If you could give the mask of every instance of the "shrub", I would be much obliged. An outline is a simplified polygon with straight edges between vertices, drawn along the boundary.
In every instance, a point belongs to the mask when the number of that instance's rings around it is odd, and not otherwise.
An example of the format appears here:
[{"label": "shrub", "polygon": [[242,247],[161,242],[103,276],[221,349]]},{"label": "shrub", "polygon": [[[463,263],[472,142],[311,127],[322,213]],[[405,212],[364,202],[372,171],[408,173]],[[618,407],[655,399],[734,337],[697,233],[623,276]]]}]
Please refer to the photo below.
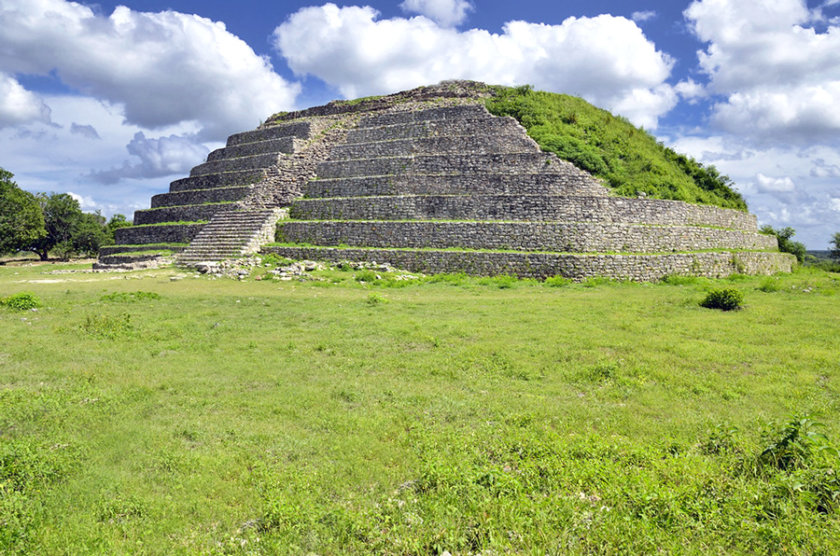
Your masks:
[{"label": "shrub", "polygon": [[34,294],[22,292],[0,299],[0,304],[13,310],[22,311],[29,310],[42,306],[40,301]]},{"label": "shrub", "polygon": [[83,323],[80,327],[81,331],[91,336],[112,340],[131,331],[133,327],[130,320],[130,315],[126,313],[121,315],[112,316],[103,314],[97,315],[88,315]]},{"label": "shrub", "polygon": [[725,289],[711,290],[700,304],[703,308],[718,309],[725,311],[740,309],[743,301],[743,294],[739,291],[733,288],[723,288]]}]

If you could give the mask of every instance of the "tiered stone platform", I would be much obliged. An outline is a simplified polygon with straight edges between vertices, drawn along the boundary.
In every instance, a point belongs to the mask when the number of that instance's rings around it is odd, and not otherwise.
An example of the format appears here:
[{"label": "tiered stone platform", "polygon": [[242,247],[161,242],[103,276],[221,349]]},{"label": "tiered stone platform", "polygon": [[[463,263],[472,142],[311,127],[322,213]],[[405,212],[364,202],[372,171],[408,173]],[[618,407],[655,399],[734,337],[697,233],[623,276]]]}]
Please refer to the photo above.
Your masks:
[{"label": "tiered stone platform", "polygon": [[104,267],[115,264],[140,263],[155,259],[155,253],[176,254],[180,263],[186,264],[230,258],[256,252],[262,244],[273,241],[274,225],[282,213],[275,207],[247,201],[262,189],[272,187],[271,176],[282,162],[286,162],[305,146],[310,137],[312,127],[309,122],[297,122],[238,134],[229,137],[226,147],[210,153],[206,162],[192,169],[190,176],[170,183],[170,192],[153,196],[150,209],[135,211],[134,226],[116,230],[116,244],[100,250],[99,264]]},{"label": "tiered stone platform", "polygon": [[[790,270],[793,257],[778,252],[775,237],[757,233],[755,216],[739,211],[673,201],[616,197],[594,177],[551,154],[544,153],[513,118],[492,117],[479,98],[426,98],[421,102],[375,102],[370,106],[333,104],[286,116],[279,124],[231,137],[226,148],[213,153],[186,178],[172,183],[169,193],[153,197],[152,209],[135,213],[135,226],[117,232],[126,250],[142,245],[190,244],[179,257],[182,265],[217,259],[255,250],[277,218],[276,244],[262,247],[262,251],[299,259],[379,261],[420,272],[463,272],[486,275],[505,274],[542,278],[558,274],[577,279],[595,275],[634,280],[655,280],[674,273],[720,277],[734,273],[770,273]],[[272,199],[270,192],[290,171],[303,186],[282,202],[253,203],[253,199]],[[272,209],[289,206],[288,218]],[[314,149],[311,137],[327,137]]]}]

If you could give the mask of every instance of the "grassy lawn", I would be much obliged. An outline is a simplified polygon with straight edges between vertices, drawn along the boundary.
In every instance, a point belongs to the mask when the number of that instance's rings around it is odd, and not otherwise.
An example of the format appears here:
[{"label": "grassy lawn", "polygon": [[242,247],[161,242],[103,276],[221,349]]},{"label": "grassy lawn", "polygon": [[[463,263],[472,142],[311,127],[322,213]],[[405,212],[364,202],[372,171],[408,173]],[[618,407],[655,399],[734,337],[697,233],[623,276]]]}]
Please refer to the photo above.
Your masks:
[{"label": "grassy lawn", "polygon": [[[660,284],[534,282],[449,276],[403,281],[369,271],[316,271],[323,281],[231,280],[192,275],[173,281],[174,269],[117,274],[73,273],[83,265],[0,266],[0,298],[29,291],[43,303],[36,311],[0,310],[0,552],[57,554],[112,553],[464,553],[695,553],[840,553],[840,481],[836,448],[840,440],[840,275],[804,269],[790,276],[722,280],[678,279]],[[733,287],[744,293],[744,310],[724,312],[699,307],[708,289]]]}]

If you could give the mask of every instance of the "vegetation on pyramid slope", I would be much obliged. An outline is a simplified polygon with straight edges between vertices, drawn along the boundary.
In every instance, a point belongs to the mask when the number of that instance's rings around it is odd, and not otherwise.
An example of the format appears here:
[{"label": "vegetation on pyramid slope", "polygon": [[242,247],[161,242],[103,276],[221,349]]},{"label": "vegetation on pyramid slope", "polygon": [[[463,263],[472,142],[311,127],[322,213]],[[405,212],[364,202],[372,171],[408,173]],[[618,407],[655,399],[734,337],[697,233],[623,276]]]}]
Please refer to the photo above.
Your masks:
[{"label": "vegetation on pyramid slope", "polygon": [[595,107],[582,99],[562,94],[534,91],[528,86],[515,88],[493,87],[495,94],[485,102],[493,115],[515,117],[544,151],[551,152],[602,179],[620,196],[635,196],[642,192],[653,198],[677,200],[743,210],[748,209],[741,195],[732,189],[732,181],[718,172],[713,166],[706,166],[659,143],[652,135],[630,124],[627,120]]}]

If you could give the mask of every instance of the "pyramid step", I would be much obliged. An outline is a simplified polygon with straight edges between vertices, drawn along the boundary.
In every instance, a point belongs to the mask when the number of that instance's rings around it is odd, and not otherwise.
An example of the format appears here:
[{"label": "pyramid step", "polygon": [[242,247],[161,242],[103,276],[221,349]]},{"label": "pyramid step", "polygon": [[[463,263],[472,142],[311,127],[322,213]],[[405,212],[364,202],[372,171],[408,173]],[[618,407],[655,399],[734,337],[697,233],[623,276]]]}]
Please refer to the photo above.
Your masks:
[{"label": "pyramid step", "polygon": [[489,116],[487,109],[481,104],[463,104],[465,105],[447,106],[421,110],[411,110],[391,112],[364,117],[359,121],[358,128],[373,127],[388,125],[405,124],[441,120],[456,120],[485,118]]},{"label": "pyramid step", "polygon": [[252,190],[252,186],[242,186],[238,187],[225,187],[219,188],[190,190],[173,193],[165,193],[152,196],[151,207],[156,208],[185,205],[193,205],[209,203],[213,203],[237,201],[242,199],[248,195]]},{"label": "pyramid step", "polygon": [[228,147],[244,144],[271,140],[280,138],[295,137],[302,139],[308,139],[311,135],[311,126],[310,122],[292,122],[235,134],[230,136],[227,141]]},{"label": "pyramid step", "polygon": [[205,223],[190,223],[186,224],[134,226],[122,228],[115,231],[115,241],[119,244],[148,244],[171,243],[189,243],[199,232],[205,225]]},{"label": "pyramid step", "polygon": [[215,150],[208,155],[207,160],[212,161],[228,158],[232,158],[256,155],[270,153],[278,153],[291,154],[297,151],[303,143],[303,140],[292,136],[248,143],[243,143]]},{"label": "pyramid step", "polygon": [[171,182],[170,189],[171,193],[202,189],[222,188],[251,185],[260,181],[265,177],[265,170],[245,170],[243,171],[221,172],[216,174],[212,174],[182,178]]},{"label": "pyramid step", "polygon": [[577,280],[598,276],[621,280],[650,281],[660,280],[670,275],[695,275],[718,278],[746,272],[752,274],[770,274],[790,271],[795,258],[785,253],[751,252],[712,252],[657,254],[601,254],[593,255],[562,253],[506,252],[454,250],[437,251],[433,250],[337,248],[270,246],[260,251],[298,260],[387,262],[398,268],[431,274],[463,272],[470,275],[483,276],[513,275],[524,278],[543,279],[558,275]]},{"label": "pyramid step", "polygon": [[134,221],[135,225],[142,225],[163,223],[167,222],[190,221],[209,220],[217,213],[223,211],[229,211],[236,208],[236,203],[210,203],[212,204],[187,205],[157,208],[134,211]]},{"label": "pyramid step", "polygon": [[433,137],[508,134],[526,134],[524,130],[515,119],[506,117],[494,117],[487,114],[479,118],[440,120],[387,125],[383,126],[357,128],[349,131],[346,138],[346,144],[352,144],[391,140],[411,139]]},{"label": "pyramid step", "polygon": [[624,224],[577,222],[509,222],[487,221],[456,222],[438,221],[303,221],[287,220],[279,223],[277,229],[277,240],[281,242],[374,247],[417,248],[455,248],[577,252],[662,252],[719,249],[749,249],[753,250],[776,249],[775,237],[757,233],[689,226],[655,226]]},{"label": "pyramid step", "polygon": [[756,232],[756,220],[754,215],[740,211],[703,205],[694,205],[677,201],[595,196],[539,195],[397,195],[392,196],[304,199],[296,200],[291,207],[290,216],[297,219],[322,220],[413,220],[436,219],[463,220],[551,221],[651,224],[649,225],[679,225],[710,226]]},{"label": "pyramid step", "polygon": [[100,257],[104,255],[109,255],[117,253],[128,253],[138,251],[161,250],[167,250],[176,253],[181,251],[187,246],[184,244],[146,244],[142,245],[113,245],[101,247],[99,253]]},{"label": "pyramid step", "polygon": [[568,167],[572,165],[546,153],[532,151],[528,152],[496,154],[462,154],[420,155],[364,158],[336,161],[326,161],[318,164],[317,175],[321,178],[329,178],[416,174],[430,174],[451,173],[454,168],[463,174],[481,172],[518,174],[523,173],[567,173],[572,171]]},{"label": "pyramid step", "polygon": [[482,154],[505,153],[539,152],[539,146],[524,133],[520,135],[507,134],[433,137],[391,140],[334,146],[330,154],[330,160],[343,160],[378,157],[405,156],[419,154],[464,154],[469,153]]},{"label": "pyramid step", "polygon": [[524,173],[520,174],[479,172],[459,174],[415,175],[396,175],[369,177],[329,178],[312,180],[303,188],[306,198],[370,196],[414,194],[446,195],[485,194],[523,194],[607,196],[610,191],[589,175],[573,167],[565,166],[566,173],[545,174],[537,173]]},{"label": "pyramid step", "polygon": [[191,171],[190,175],[191,177],[228,172],[241,172],[265,170],[277,164],[280,158],[285,155],[275,153],[262,154],[233,158],[227,158],[206,162],[195,167]]}]

